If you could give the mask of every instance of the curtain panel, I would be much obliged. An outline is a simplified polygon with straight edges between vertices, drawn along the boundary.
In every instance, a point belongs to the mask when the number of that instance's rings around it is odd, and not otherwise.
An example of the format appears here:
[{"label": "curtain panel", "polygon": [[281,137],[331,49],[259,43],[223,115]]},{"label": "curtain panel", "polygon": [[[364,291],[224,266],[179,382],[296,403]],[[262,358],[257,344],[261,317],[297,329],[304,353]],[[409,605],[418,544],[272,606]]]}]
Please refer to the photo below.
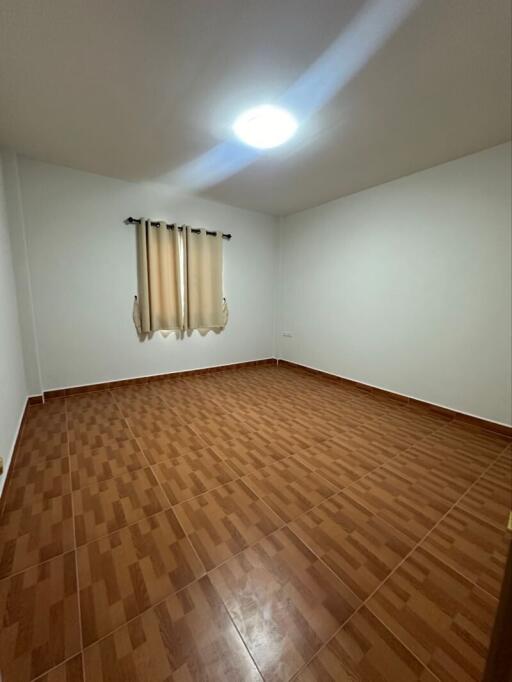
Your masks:
[{"label": "curtain panel", "polygon": [[219,330],[225,327],[227,320],[227,310],[223,294],[223,255],[222,234],[218,231],[216,236],[207,235],[205,229],[198,232],[192,232],[191,228],[187,227],[185,248],[186,256],[185,288],[186,294],[186,325],[188,330]]},{"label": "curtain panel", "polygon": [[134,310],[134,320],[139,334],[146,334],[158,331],[183,331],[185,324],[182,290],[183,272],[183,260],[181,252],[182,233],[175,229],[168,229],[164,221],[153,227],[150,221],[142,219],[137,228],[138,283],[139,293]]},{"label": "curtain panel", "polygon": [[205,230],[193,231],[189,226],[180,230],[167,228],[165,221],[151,226],[151,221],[142,219],[137,229],[138,296],[135,300],[133,312],[134,323],[140,336],[159,331],[173,331],[180,332],[198,330],[203,333],[209,330],[220,331],[227,325],[227,308],[223,294],[223,255],[222,234],[208,235]]}]

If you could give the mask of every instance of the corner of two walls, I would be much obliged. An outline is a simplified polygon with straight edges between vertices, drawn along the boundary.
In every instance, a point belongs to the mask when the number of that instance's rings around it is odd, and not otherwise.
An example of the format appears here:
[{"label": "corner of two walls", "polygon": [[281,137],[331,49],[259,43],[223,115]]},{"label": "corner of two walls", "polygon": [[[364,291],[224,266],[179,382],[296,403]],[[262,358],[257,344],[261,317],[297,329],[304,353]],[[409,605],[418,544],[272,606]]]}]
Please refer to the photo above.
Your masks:
[{"label": "corner of two walls", "polygon": [[30,357],[23,331],[25,311],[26,302],[23,289],[23,276],[20,272],[19,263],[23,256],[19,253],[20,244],[17,239],[20,226],[16,161],[16,155],[6,150],[0,150],[0,455],[4,461],[3,473],[0,477],[0,495],[4,486],[26,405],[28,396],[31,391],[40,392],[39,386],[30,382],[27,369],[30,365]]}]

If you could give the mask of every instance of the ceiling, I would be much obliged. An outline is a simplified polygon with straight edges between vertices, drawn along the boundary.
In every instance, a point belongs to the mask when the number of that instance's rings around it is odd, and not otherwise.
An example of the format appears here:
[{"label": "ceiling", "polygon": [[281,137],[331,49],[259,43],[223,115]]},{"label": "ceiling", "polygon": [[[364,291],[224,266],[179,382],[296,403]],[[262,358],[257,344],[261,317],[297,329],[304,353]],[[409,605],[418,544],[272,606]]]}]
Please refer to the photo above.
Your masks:
[{"label": "ceiling", "polygon": [[[214,149],[210,169],[217,170],[219,157],[228,155],[231,174],[223,178],[207,175],[193,186],[203,195],[230,204],[282,216],[504,142],[511,137],[511,8],[508,0],[252,0],[0,0],[0,142],[30,157],[118,178],[184,183],[182,170]],[[301,126],[295,138],[281,148],[250,158],[232,140],[231,126],[237,115],[250,106],[281,100],[314,63],[318,67],[302,96]],[[331,81],[337,86],[319,109],[307,111]],[[383,41],[371,42],[374,31],[385,24],[393,28]],[[414,8],[401,22],[397,9],[406,1]],[[380,20],[371,15],[377,6]]]}]

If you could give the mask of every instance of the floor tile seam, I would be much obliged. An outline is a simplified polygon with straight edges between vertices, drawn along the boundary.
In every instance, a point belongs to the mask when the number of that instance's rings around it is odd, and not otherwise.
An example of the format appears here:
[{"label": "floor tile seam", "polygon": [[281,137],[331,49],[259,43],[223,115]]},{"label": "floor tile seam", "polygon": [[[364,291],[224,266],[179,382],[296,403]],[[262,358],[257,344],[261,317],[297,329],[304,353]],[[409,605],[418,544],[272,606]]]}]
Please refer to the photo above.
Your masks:
[{"label": "floor tile seam", "polygon": [[[273,509],[269,504],[251,485],[250,481],[244,479],[244,477],[240,477],[240,481],[250,489],[250,490],[263,505],[270,511],[272,515],[276,516],[278,519],[282,521],[282,525],[275,530],[279,530],[287,525],[288,521],[282,517],[282,515]],[[264,537],[266,537],[276,531],[271,531],[273,532]],[[332,497],[335,493],[334,493],[328,497]]]},{"label": "floor tile seam", "polygon": [[[363,479],[381,469],[386,469],[392,461],[405,454],[423,441],[444,428],[444,426],[434,430],[426,434],[406,448],[389,458],[384,462],[368,472],[356,480],[348,484],[344,489],[345,490],[358,483]],[[482,473],[486,473],[489,467],[496,463],[496,458],[488,464]],[[474,484],[469,484],[468,489],[473,485]],[[463,493],[463,494],[467,494],[467,490]]]},{"label": "floor tile seam", "polygon": [[[404,532],[395,527],[378,513],[368,507],[362,502],[349,498],[350,501],[356,505],[363,508],[365,512],[367,512],[369,516],[377,518],[380,523],[386,527],[391,535],[400,540],[400,537],[397,537],[397,533],[407,538]],[[297,522],[303,517],[308,515],[311,511],[315,510],[325,502],[343,493],[343,489],[340,493],[336,493],[327,498],[307,511],[302,513],[286,524],[290,525]],[[326,563],[324,559],[318,555],[305,539],[300,538],[303,543],[307,545],[310,550],[321,560]],[[294,531],[293,531],[296,536],[298,534]]]},{"label": "floor tile seam", "polygon": [[[69,494],[72,496],[75,494],[80,493],[94,487],[94,486],[103,484],[122,479],[125,475],[133,473],[136,474],[144,471],[151,470],[154,465],[149,463],[145,464],[137,469],[131,470],[127,469],[123,472],[111,477],[100,480],[96,480],[78,488],[72,488]],[[54,498],[47,498],[50,499],[56,499]],[[154,475],[154,472],[151,473]],[[164,497],[167,499],[167,496]]]},{"label": "floor tile seam", "polygon": [[260,677],[262,682],[266,682],[264,676],[251,652],[249,647],[233,618],[222,596],[215,587],[215,586],[209,577],[210,581],[217,594],[228,617],[238,637],[240,638],[241,642]]},{"label": "floor tile seam", "polygon": [[[367,605],[373,597],[381,588],[399,569],[427,538],[442,522],[454,508],[463,495],[461,495],[457,500],[440,518],[428,532],[419,540],[386,577],[368,596],[351,615],[320,648],[298,672],[298,674],[309,665],[313,658],[333,640],[349,619],[353,617],[365,604],[374,616],[373,610]],[[473,483],[470,487],[473,487],[485,474],[493,464],[492,462]],[[387,629],[403,644],[402,640],[388,627]],[[432,672],[429,666],[422,663],[422,665]],[[445,562],[441,562],[446,566],[451,569]]]},{"label": "floor tile seam", "polygon": [[[78,619],[79,637],[79,642],[80,652],[82,652],[84,643],[83,634],[81,606],[80,591],[80,585],[78,565],[78,554],[77,545],[76,522],[74,502],[72,491],[70,496],[73,534],[74,561],[76,588],[77,615]],[[69,417],[68,415],[67,402],[65,399],[64,404],[64,409],[66,425],[67,445],[67,452],[68,460],[70,491],[72,489],[70,442],[68,424]],[[85,668],[82,664],[82,682],[85,682]]]},{"label": "floor tile seam", "polygon": [[[291,521],[286,523],[291,523],[292,521],[296,521],[304,515],[308,514],[320,506],[326,501],[337,495],[345,493],[348,489],[357,484],[370,475],[383,468],[399,456],[403,454],[408,450],[414,446],[412,445],[407,448],[398,452],[376,467],[372,469],[342,488],[335,493],[325,498],[317,504],[300,514]],[[382,518],[379,513],[377,513],[369,508],[362,502],[357,502],[362,506],[370,513],[377,516],[389,526],[394,527]],[[432,434],[428,433],[425,438]]]},{"label": "floor tile seam", "polygon": [[47,559],[25,566],[25,567],[8,574],[0,578],[0,584],[5,581],[9,580],[31,570],[41,567],[57,559],[65,556],[74,552],[75,552],[74,546],[64,551],[58,553]]},{"label": "floor tile seam", "polygon": [[[190,546],[192,550],[204,572],[206,572],[206,568],[197,551],[185,530],[181,521],[177,513],[173,510],[172,512],[182,532],[184,537]],[[153,468],[151,464],[149,464],[152,473],[158,485],[165,500],[167,500],[172,510],[173,506],[156,472]],[[149,463],[149,459],[146,454],[143,447],[136,441],[140,450],[141,450],[143,456],[146,460]],[[133,432],[130,425],[128,425],[131,433],[133,434]]]},{"label": "floor tile seam", "polygon": [[[508,530],[507,525],[508,518],[505,518],[502,525],[498,524],[496,521],[488,519],[478,511],[475,511],[468,506],[464,506],[464,498],[469,491],[468,489],[458,501],[456,507],[457,507],[457,511],[462,512],[467,516],[471,517],[485,525],[491,526],[495,530],[502,532]],[[512,490],[511,492],[511,503],[512,501]],[[512,530],[511,533],[511,540],[512,538]]]},{"label": "floor tile seam", "polygon": [[365,607],[371,614],[392,637],[397,640],[404,649],[417,661],[421,668],[429,673],[439,682],[444,682],[436,674],[432,672],[428,666],[416,655],[408,645],[404,643],[400,637],[396,634],[363,602],[352,614],[350,614],[336,631],[318,650],[290,679],[289,682],[294,682],[298,677],[313,661],[335,638],[357,615]]},{"label": "floor tile seam", "polygon": [[456,568],[436,551],[435,549],[429,547],[425,547],[424,544],[427,538],[425,538],[418,547],[420,547],[425,553],[429,554],[442,563],[459,576],[465,581],[470,583],[479,590],[485,593],[497,603],[499,599],[484,587],[477,583],[476,580],[465,575],[458,569]]},{"label": "floor tile seam", "polygon": [[[204,491],[192,496],[186,498],[175,503],[171,502],[167,494],[164,492],[166,498],[173,509],[183,504],[188,503],[198,498],[215,491],[220,489],[230,484],[241,480],[243,478],[241,476],[235,473],[235,477],[229,481],[224,483],[220,483]],[[152,468],[158,466],[161,462],[150,467]],[[156,478],[158,479],[156,472],[153,472]]]},{"label": "floor tile seam", "polygon": [[[460,505],[460,510],[476,518],[476,519],[493,527],[495,530],[502,531],[507,529],[507,518],[504,519],[503,525],[499,525],[495,520],[492,520],[484,516],[480,511],[476,511],[469,507],[464,506],[464,500],[460,499],[457,504]],[[465,491],[464,496],[469,492],[470,491]]]},{"label": "floor tile seam", "polygon": [[[54,671],[60,667],[66,664],[77,656],[84,654],[82,648],[80,651],[75,653],[64,659],[59,663],[55,665],[34,677],[30,677],[30,682],[36,682],[46,675]],[[82,676],[82,681],[84,682],[85,678]],[[83,671],[83,664],[82,666],[82,673]]]}]

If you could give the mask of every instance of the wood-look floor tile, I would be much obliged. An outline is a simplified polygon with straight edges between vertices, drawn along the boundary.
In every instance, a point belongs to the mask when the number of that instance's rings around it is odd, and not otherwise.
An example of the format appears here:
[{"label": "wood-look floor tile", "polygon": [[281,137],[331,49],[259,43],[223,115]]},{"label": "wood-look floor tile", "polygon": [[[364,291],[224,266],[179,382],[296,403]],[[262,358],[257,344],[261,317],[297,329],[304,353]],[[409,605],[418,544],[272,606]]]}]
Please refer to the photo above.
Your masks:
[{"label": "wood-look floor tile", "polygon": [[153,466],[153,470],[157,479],[160,483],[170,503],[174,505],[206,492],[211,489],[229,482],[238,476],[221,457],[209,448],[203,448],[167,462],[161,462]]},{"label": "wood-look floor tile", "polygon": [[444,466],[448,470],[463,472],[466,468],[468,471],[467,479],[471,484],[497,457],[499,451],[483,447],[472,439],[465,439],[461,436],[455,436],[453,429],[450,425],[412,445],[405,455],[412,455],[419,461],[431,464],[437,463]]},{"label": "wood-look floor tile", "polygon": [[427,470],[424,479],[417,481],[412,481],[405,476],[392,470],[386,465],[377,471],[371,472],[364,478],[355,482],[343,492],[362,506],[377,514],[392,526],[413,540],[418,541],[430,530],[449,509],[459,496],[450,486],[450,482],[436,477],[429,477]]},{"label": "wood-look floor tile", "polygon": [[476,459],[484,459],[488,464],[507,448],[511,440],[503,435],[486,430],[478,428],[453,420],[450,424],[433,434],[428,440],[431,441],[433,449],[437,447],[442,451],[446,449],[453,451],[457,451],[467,457],[472,457]]},{"label": "wood-look floor tile", "polygon": [[385,468],[414,483],[427,485],[431,484],[443,490],[445,496],[455,502],[482,474],[489,465],[453,451],[449,451],[444,458],[439,456],[424,446],[422,441],[418,446],[413,446],[406,452],[399,455],[387,464]]},{"label": "wood-look floor tile", "polygon": [[281,449],[291,455],[296,454],[301,451],[310,447],[316,443],[313,440],[302,433],[295,432],[286,425],[282,424],[277,417],[276,423],[257,430],[258,434],[271,441]]},{"label": "wood-look floor tile", "polygon": [[466,577],[498,598],[501,587],[507,555],[512,535],[505,527],[501,530],[471,514],[457,505],[431,533],[422,544],[424,548],[434,554]]},{"label": "wood-look floor tile", "polygon": [[293,682],[369,682],[373,681],[386,682],[436,682],[437,678],[425,668],[423,664],[364,606],[360,611],[353,615],[347,623],[298,675]]},{"label": "wood-look floor tile", "polygon": [[349,423],[340,426],[332,439],[333,442],[338,444],[342,449],[348,452],[357,452],[379,461],[379,464],[383,464],[390,459],[410,446],[410,441],[387,431],[381,424],[376,421],[367,420],[364,424],[357,424]]},{"label": "wood-look floor tile", "polygon": [[287,528],[283,528],[258,542],[211,573],[210,577],[227,607],[252,656],[266,680],[287,680],[305,663],[351,614],[360,603],[357,597]]},{"label": "wood-look floor tile", "polygon": [[207,570],[211,569],[278,528],[283,523],[241,480],[237,480],[176,506],[175,510],[178,517]]},{"label": "wood-look floor tile", "polygon": [[246,435],[252,431],[251,427],[229,415],[225,416],[214,417],[207,420],[199,420],[191,422],[190,426],[197,435],[205,442],[211,446],[230,439]]},{"label": "wood-look floor tile", "polygon": [[205,571],[172,511],[169,510],[144,520],[78,549],[77,554],[84,646],[89,645],[171,594],[191,583]]},{"label": "wood-look floor tile", "polygon": [[46,463],[53,459],[67,457],[68,453],[67,433],[63,432],[47,438],[40,434],[37,438],[22,438],[19,449],[17,452],[13,465],[14,469],[20,467],[29,466]]},{"label": "wood-look floor tile", "polygon": [[339,489],[344,488],[390,459],[388,455],[382,456],[378,449],[371,446],[349,449],[342,445],[338,439],[326,441],[297,453],[296,458]]},{"label": "wood-look floor tile", "polygon": [[84,678],[82,654],[78,654],[50,671],[42,676],[37,678],[36,682],[83,682]]},{"label": "wood-look floor tile", "polygon": [[168,461],[203,448],[207,446],[206,442],[187,426],[176,426],[175,428],[163,430],[137,438],[139,444],[148,460],[152,465],[162,461]]},{"label": "wood-look floor tile", "polygon": [[71,552],[11,577],[0,581],[0,612],[2,616],[2,626],[0,632],[0,657],[3,679],[7,682],[28,682],[79,651],[80,644],[75,564],[75,555]]},{"label": "wood-look floor tile", "polygon": [[133,438],[125,419],[115,419],[108,422],[91,424],[86,429],[72,429],[68,430],[69,442],[69,451],[71,455],[77,454],[82,451],[105,447]]},{"label": "wood-look floor tile", "polygon": [[59,398],[55,399],[51,399],[47,400],[43,403],[29,405],[28,410],[28,417],[32,417],[42,415],[50,415],[60,413],[65,413],[66,410],[64,398]]},{"label": "wood-look floor tile", "polygon": [[243,436],[215,444],[212,449],[221,456],[238,475],[246,475],[284,458],[291,453],[277,441],[272,439],[263,433],[252,432]]},{"label": "wood-look floor tile", "polygon": [[135,439],[120,441],[116,443],[97,448],[83,450],[70,456],[72,485],[74,490],[86,487],[93,484],[119,476],[127,472],[131,472],[146,467],[148,463]]},{"label": "wood-look floor tile", "polygon": [[152,408],[127,417],[127,421],[133,434],[137,437],[150,436],[154,433],[160,431],[171,430],[185,426],[186,422],[183,418],[179,417],[173,409],[165,407],[166,408]]},{"label": "wood-look floor tile", "polygon": [[461,499],[460,506],[464,509],[502,529],[506,526],[512,505],[512,464],[508,456],[501,456],[465,496]]},{"label": "wood-look floor tile", "polygon": [[53,414],[41,413],[34,417],[27,416],[21,434],[21,441],[40,437],[43,434],[53,437],[66,432],[67,428],[67,421],[65,411]]},{"label": "wood-look floor tile", "polygon": [[467,580],[433,555],[419,547],[391,576],[367,603],[368,607],[429,669],[443,681],[458,682],[481,679],[497,603],[495,599]]},{"label": "wood-look floor tile", "polygon": [[290,524],[291,529],[361,598],[365,599],[390,573],[393,569],[414,546],[414,541],[390,526],[381,519],[342,493],[327,500],[314,509],[303,515]]},{"label": "wood-look floor tile", "polygon": [[99,408],[85,410],[76,414],[68,415],[67,420],[67,426],[68,430],[76,432],[87,431],[91,429],[95,429],[99,432],[104,431],[113,422],[117,422],[124,418],[118,407],[115,405],[107,410]]},{"label": "wood-look floor tile", "polygon": [[338,491],[339,489],[315,473],[295,456],[278,462],[253,473],[244,479],[248,486],[258,495],[285,521],[290,521]]},{"label": "wood-look floor tile", "polygon": [[100,407],[108,408],[110,406],[115,403],[111,391],[106,389],[107,390],[97,390],[79,394],[70,395],[65,398],[65,405],[67,413],[79,412],[89,408]]},{"label": "wood-look floor tile", "polygon": [[112,397],[123,413],[125,413],[125,410],[135,409],[139,407],[143,408],[147,406],[157,407],[165,407],[165,403],[154,389],[148,384],[136,384],[136,385],[117,388],[111,390]]},{"label": "wood-look floor tile", "polygon": [[126,473],[119,477],[98,482],[88,487],[73,492],[76,535],[77,544],[80,545],[118,530],[123,527],[166,509],[169,505],[150,468],[146,468],[136,471]]},{"label": "wood-look floor tile", "polygon": [[52,459],[47,462],[19,467],[13,470],[5,495],[5,505],[4,510],[9,511],[32,505],[38,501],[70,493],[69,462],[67,457],[60,458]]},{"label": "wood-look floor tile", "polygon": [[178,410],[170,406],[162,399],[157,402],[143,403],[139,401],[133,404],[124,404],[119,407],[124,417],[129,421],[131,426],[136,428],[138,423],[143,428],[145,422],[154,421],[156,426],[157,422],[161,422],[160,426],[154,430],[160,430],[163,428],[173,428],[178,425],[186,423],[186,421]]},{"label": "wood-look floor tile", "polygon": [[281,420],[279,426],[281,430],[295,438],[300,439],[308,447],[316,445],[332,437],[334,432],[326,422],[321,426],[312,424],[306,412],[303,419],[294,418]]},{"label": "wood-look floor tile", "polygon": [[[83,393],[28,407],[0,518],[0,645],[9,650],[4,682],[38,679],[45,682],[114,682],[260,679],[233,621],[239,629],[268,679],[287,679],[312,658],[299,680],[434,680],[463,681],[479,675],[494,613],[508,535],[504,529],[512,503],[512,441],[432,409],[290,368],[259,366],[233,372],[194,374]],[[43,576],[44,567],[71,556],[77,539],[83,629],[87,647],[83,670],[79,647],[62,652],[62,591],[67,584],[57,572],[26,589],[13,589],[2,603],[1,588],[25,575]],[[75,617],[68,630],[73,639],[77,626],[78,595],[73,593]],[[51,643],[52,631],[39,608],[51,610],[52,627],[59,631]],[[368,607],[346,619],[376,587]],[[403,564],[399,563],[418,539],[422,544]],[[214,575],[225,604],[209,580]],[[201,579],[205,568],[213,573]]]},{"label": "wood-look floor tile", "polygon": [[161,603],[85,651],[86,682],[123,682],[134,681],[161,682],[203,680],[234,682],[255,682],[261,678],[209,578],[207,576]]},{"label": "wood-look floor tile", "polygon": [[34,501],[32,505],[4,513],[0,519],[0,578],[47,560],[55,556],[71,550],[74,546],[71,495],[67,495],[49,498],[40,498]]},{"label": "wood-look floor tile", "polygon": [[393,456],[406,449],[423,436],[422,434],[416,434],[402,424],[394,424],[391,419],[384,420],[368,417],[365,422],[355,426],[351,422],[342,427],[340,435],[336,437],[341,444],[352,450],[364,450],[370,446],[374,452],[379,452],[382,459]]}]

